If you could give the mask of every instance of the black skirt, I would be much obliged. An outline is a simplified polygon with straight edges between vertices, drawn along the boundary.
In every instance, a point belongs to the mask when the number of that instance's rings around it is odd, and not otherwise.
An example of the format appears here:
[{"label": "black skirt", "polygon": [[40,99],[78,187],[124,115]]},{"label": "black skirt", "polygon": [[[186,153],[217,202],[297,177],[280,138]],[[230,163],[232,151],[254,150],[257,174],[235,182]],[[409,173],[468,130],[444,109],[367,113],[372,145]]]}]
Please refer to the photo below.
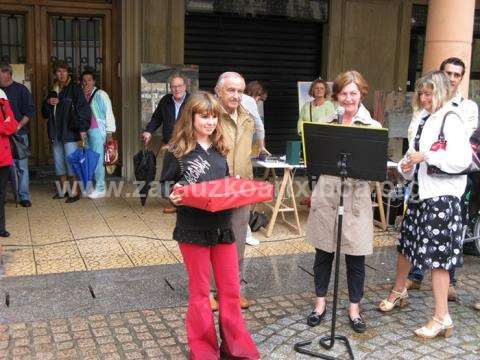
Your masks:
[{"label": "black skirt", "polygon": [[182,243],[186,243],[195,244],[203,246],[212,246],[220,244],[230,244],[235,242],[235,239],[233,231],[231,228],[220,228],[209,230],[198,230],[186,229],[176,226],[173,233],[173,239],[177,241]]},{"label": "black skirt", "polygon": [[402,225],[399,241],[398,249],[414,266],[424,270],[427,269],[443,269],[448,270],[454,267],[459,267],[463,265],[462,244],[462,232],[463,228],[461,206],[460,199],[454,196],[440,196],[416,202],[409,202]]}]

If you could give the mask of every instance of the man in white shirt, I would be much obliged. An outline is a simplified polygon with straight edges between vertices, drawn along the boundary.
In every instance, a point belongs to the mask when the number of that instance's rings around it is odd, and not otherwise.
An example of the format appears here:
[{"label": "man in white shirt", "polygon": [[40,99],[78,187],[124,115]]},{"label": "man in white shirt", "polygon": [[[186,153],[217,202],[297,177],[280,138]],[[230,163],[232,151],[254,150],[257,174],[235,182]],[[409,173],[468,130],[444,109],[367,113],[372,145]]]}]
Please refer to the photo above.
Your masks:
[{"label": "man in white shirt", "polygon": [[[464,98],[458,89],[465,73],[465,64],[461,59],[454,57],[445,59],[440,66],[440,70],[445,72],[450,82],[450,87],[451,91],[454,95],[452,99],[452,103],[454,107],[458,107],[459,114],[464,121],[471,134],[478,128],[478,106],[474,101]],[[407,289],[419,289],[422,281],[423,281],[424,272],[418,268],[412,267],[406,284]],[[455,268],[453,268],[449,271],[450,279],[450,286],[448,292],[448,301],[456,301],[456,292],[454,287],[456,283],[455,274]],[[480,301],[478,305],[480,310]]]},{"label": "man in white shirt", "polygon": [[443,61],[440,67],[440,70],[444,71],[448,77],[450,82],[451,90],[454,95],[452,102],[454,106],[458,106],[459,111],[464,119],[472,134],[478,126],[478,105],[473,101],[463,97],[458,88],[462,80],[465,73],[465,63],[459,58],[452,57]]}]

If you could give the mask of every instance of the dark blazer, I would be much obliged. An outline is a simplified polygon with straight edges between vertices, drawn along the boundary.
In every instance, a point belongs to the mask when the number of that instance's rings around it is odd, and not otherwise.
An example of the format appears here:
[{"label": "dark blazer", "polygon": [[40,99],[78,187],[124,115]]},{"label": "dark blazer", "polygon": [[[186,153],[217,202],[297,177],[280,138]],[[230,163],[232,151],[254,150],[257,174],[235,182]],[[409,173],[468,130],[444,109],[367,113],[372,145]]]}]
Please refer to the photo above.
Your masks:
[{"label": "dark blazer", "polygon": [[[167,95],[163,96],[154,112],[150,121],[147,125],[145,131],[151,133],[153,133],[163,124],[162,132],[163,140],[162,140],[165,144],[169,142],[172,136],[176,119],[175,118],[175,106],[172,93]],[[180,118],[183,109],[190,95],[187,91],[184,100],[180,108],[179,113],[177,119]]]},{"label": "dark blazer", "polygon": [[[54,111],[54,106],[48,104],[47,101],[50,97],[45,98],[42,105],[42,115],[48,119],[48,133],[49,137],[52,141],[55,139],[62,142],[75,142],[80,140],[80,132],[85,132],[90,128],[91,116],[91,110],[89,105],[86,100],[82,90],[80,86],[71,81],[65,88],[61,90],[58,96],[59,102],[57,105],[56,111]],[[70,109],[73,101],[76,111],[78,132],[70,130],[68,126],[70,114]]]}]

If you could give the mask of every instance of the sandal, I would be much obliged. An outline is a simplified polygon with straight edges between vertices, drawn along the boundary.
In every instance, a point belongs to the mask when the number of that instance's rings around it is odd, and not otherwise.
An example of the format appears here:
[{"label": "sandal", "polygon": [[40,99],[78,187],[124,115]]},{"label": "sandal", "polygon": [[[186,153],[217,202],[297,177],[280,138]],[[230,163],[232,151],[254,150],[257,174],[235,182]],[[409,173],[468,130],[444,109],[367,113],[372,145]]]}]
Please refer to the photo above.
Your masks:
[{"label": "sandal", "polygon": [[[446,338],[450,337],[453,333],[453,323],[450,316],[446,316],[443,321],[438,319],[439,318],[434,317],[424,326],[418,329],[413,332],[418,336],[425,339],[432,339],[436,337],[441,333]],[[441,327],[435,328],[435,323],[440,324]]]},{"label": "sandal", "polygon": [[408,305],[408,293],[406,288],[404,288],[402,292],[399,292],[395,290],[392,290],[392,292],[396,297],[393,302],[389,301],[388,298],[385,299],[380,302],[379,306],[379,310],[383,312],[387,312],[391,311],[397,306],[401,307],[402,308]]}]

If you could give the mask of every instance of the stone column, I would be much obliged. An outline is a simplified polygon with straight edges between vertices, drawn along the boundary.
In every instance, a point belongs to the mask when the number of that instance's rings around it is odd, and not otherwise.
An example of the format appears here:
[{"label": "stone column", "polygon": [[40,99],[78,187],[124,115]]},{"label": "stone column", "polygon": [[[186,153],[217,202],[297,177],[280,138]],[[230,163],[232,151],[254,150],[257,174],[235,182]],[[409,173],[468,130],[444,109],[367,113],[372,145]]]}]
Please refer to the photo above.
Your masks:
[{"label": "stone column", "polygon": [[[122,62],[121,66],[122,86],[122,153],[123,177],[128,180],[134,180],[133,155],[142,148],[140,139],[141,127],[140,80],[140,69],[141,63],[165,64],[182,64],[184,56],[184,34],[185,0],[122,0]],[[160,145],[158,141],[152,141],[152,148],[155,152]]]},{"label": "stone column", "polygon": [[443,60],[450,57],[459,57],[466,65],[466,70],[464,78],[461,84],[460,90],[464,96],[468,96],[468,86],[469,82],[474,20],[475,0],[463,0],[459,1],[445,0],[437,0],[428,2],[428,13],[425,49],[423,63],[423,73],[433,70],[438,69]]}]

